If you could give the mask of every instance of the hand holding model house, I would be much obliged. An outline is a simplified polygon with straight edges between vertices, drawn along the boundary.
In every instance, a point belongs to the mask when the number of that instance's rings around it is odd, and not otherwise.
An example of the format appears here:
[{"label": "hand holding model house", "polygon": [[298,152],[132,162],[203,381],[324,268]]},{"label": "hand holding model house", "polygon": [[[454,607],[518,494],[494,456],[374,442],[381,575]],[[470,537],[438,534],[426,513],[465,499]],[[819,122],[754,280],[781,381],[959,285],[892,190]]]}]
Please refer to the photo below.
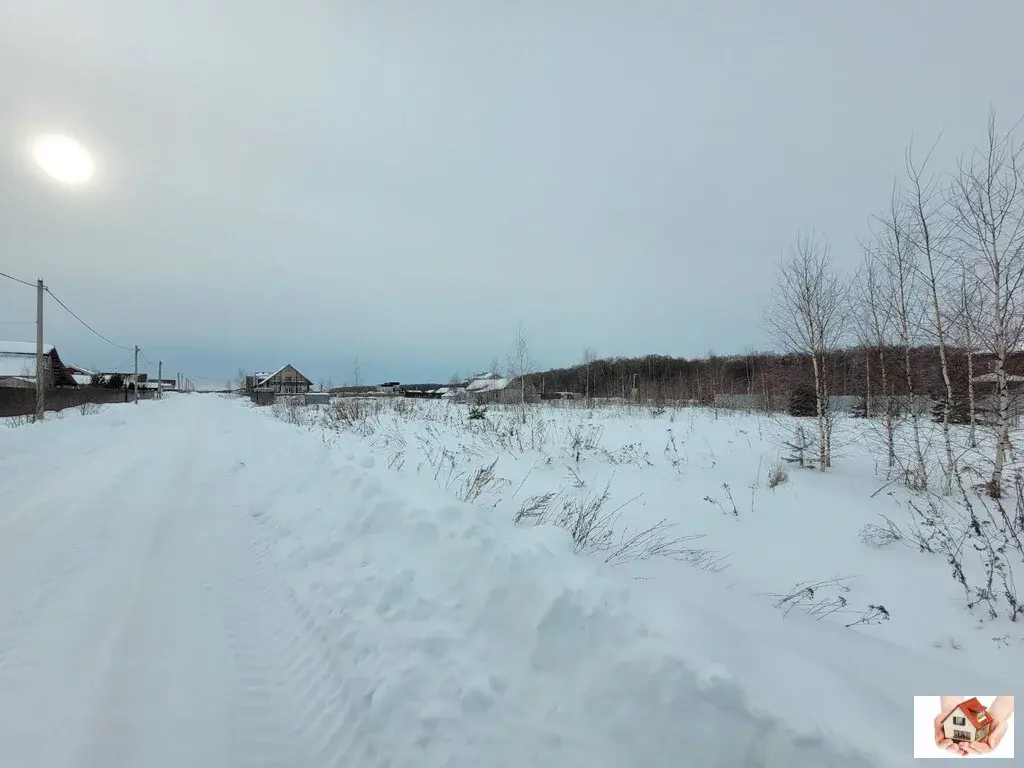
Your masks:
[{"label": "hand holding model house", "polygon": [[998,696],[987,709],[976,698],[956,697],[940,697],[940,713],[935,719],[935,744],[954,755],[984,754],[996,749],[1006,732],[1008,719],[1012,716],[1014,707],[1013,696]]}]

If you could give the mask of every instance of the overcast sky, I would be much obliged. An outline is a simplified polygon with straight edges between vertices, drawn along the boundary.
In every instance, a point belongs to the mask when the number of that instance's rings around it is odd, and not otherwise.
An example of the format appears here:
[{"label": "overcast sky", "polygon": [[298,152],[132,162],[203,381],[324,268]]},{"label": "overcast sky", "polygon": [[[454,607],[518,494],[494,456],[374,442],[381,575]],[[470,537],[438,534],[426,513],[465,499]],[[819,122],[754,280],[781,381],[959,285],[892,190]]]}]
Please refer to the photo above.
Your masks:
[{"label": "overcast sky", "polygon": [[[856,239],[886,200],[913,131],[924,146],[943,134],[936,165],[945,167],[982,138],[990,103],[1008,125],[1024,112],[1024,4],[1018,0],[678,2],[639,0],[505,0],[345,2],[338,0],[0,0],[0,270],[31,281],[39,277],[95,330],[195,378],[232,378],[239,368],[273,369],[289,360],[312,379],[346,380],[358,355],[365,380],[438,381],[484,368],[512,346],[518,322],[525,321],[535,362],[543,368],[575,363],[588,345],[602,356],[728,354],[768,346],[759,313],[780,254],[801,227],[827,234],[838,263],[853,266],[860,257]],[[38,174],[25,150],[33,136],[54,131],[73,133],[96,155],[99,173],[87,187],[61,188]],[[110,367],[129,356],[95,337],[49,302],[46,335],[68,362]],[[30,289],[0,278],[0,338],[33,340],[34,295]]]}]

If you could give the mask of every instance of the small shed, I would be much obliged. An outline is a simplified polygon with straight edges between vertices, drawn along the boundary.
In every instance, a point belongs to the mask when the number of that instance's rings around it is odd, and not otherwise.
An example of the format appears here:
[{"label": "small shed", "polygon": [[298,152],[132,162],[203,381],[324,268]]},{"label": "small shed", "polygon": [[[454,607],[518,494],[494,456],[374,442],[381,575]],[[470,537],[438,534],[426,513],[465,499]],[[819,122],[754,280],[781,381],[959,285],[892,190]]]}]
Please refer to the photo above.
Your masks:
[{"label": "small shed", "polygon": [[276,393],[272,390],[254,390],[251,394],[251,401],[258,406],[266,406],[273,405],[276,398]]}]

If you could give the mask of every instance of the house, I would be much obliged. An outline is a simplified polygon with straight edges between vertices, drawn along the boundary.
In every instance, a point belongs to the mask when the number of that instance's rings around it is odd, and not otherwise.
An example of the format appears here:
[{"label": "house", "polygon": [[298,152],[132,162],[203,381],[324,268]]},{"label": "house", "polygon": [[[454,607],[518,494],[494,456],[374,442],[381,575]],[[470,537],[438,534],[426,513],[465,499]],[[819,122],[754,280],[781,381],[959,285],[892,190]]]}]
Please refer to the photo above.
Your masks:
[{"label": "house", "polygon": [[524,385],[522,378],[512,379],[503,378],[501,374],[492,372],[475,376],[469,382],[466,387],[466,393],[468,401],[473,404],[499,403],[508,404],[520,403],[524,394],[521,387],[525,386],[525,401],[529,403],[538,402],[539,396],[535,386],[527,380]]},{"label": "house", "polygon": [[467,402],[467,393],[465,387],[461,386],[450,386],[439,389],[441,399],[454,403],[462,404]]},{"label": "house", "polygon": [[257,389],[258,383],[271,376],[271,372],[255,372],[245,377],[245,392],[250,393]]},{"label": "house", "polygon": [[443,396],[437,389],[407,389],[404,393],[405,398],[435,399],[439,399]]},{"label": "house", "polygon": [[945,737],[955,742],[983,741],[988,737],[992,724],[992,718],[987,709],[975,697],[961,703],[947,717],[943,723],[943,730]]},{"label": "house", "polygon": [[264,375],[258,374],[264,378],[256,380],[253,389],[264,391],[272,391],[278,394],[305,394],[311,391],[312,382],[298,371],[292,364],[287,364],[272,373]]},{"label": "house", "polygon": [[376,391],[378,394],[392,396],[398,396],[402,394],[401,386],[399,382],[394,381],[392,382],[386,382],[377,386]]},{"label": "house", "polygon": [[[36,388],[36,344],[31,342],[20,342],[0,341],[0,387]],[[43,346],[44,360],[44,388],[63,387],[76,387],[78,384],[61,360],[56,348],[48,344]]]},{"label": "house", "polygon": [[88,369],[78,366],[70,364],[65,364],[65,368],[79,386],[89,386],[94,372]]}]

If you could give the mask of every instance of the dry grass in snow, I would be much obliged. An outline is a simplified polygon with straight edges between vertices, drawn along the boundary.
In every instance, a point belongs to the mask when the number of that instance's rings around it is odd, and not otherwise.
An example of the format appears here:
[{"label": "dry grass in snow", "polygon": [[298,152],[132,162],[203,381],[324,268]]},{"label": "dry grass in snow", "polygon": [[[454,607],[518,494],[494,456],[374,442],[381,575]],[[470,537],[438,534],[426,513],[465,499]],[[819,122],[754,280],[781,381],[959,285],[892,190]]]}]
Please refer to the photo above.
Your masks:
[{"label": "dry grass in snow", "polygon": [[[554,525],[569,531],[578,554],[598,558],[647,582],[670,602],[673,590],[695,589],[694,568],[774,605],[785,614],[834,623],[937,655],[966,653],[983,664],[1011,653],[1018,669],[1024,669],[1024,624],[1018,592],[1024,565],[1018,543],[1024,536],[1024,486],[1019,485],[1020,505],[1007,497],[1000,507],[976,493],[974,478],[983,478],[985,448],[958,447],[961,471],[951,493],[941,493],[938,426],[922,423],[933,464],[926,468],[929,486],[922,490],[904,462],[888,468],[882,430],[872,420],[839,418],[835,425],[834,467],[826,473],[800,467],[792,449],[802,421],[785,416],[622,404],[585,408],[573,403],[530,407],[525,425],[515,409],[491,406],[471,419],[468,406],[408,399],[352,398],[314,409],[280,403],[273,408],[279,418],[318,431],[326,445],[367,445],[390,471],[427,477],[456,498],[480,506],[482,514],[507,516],[520,525]],[[991,552],[974,545],[986,535],[992,543]],[[906,440],[909,427],[902,423],[895,439]],[[999,540],[996,529],[1010,532]]]}]

